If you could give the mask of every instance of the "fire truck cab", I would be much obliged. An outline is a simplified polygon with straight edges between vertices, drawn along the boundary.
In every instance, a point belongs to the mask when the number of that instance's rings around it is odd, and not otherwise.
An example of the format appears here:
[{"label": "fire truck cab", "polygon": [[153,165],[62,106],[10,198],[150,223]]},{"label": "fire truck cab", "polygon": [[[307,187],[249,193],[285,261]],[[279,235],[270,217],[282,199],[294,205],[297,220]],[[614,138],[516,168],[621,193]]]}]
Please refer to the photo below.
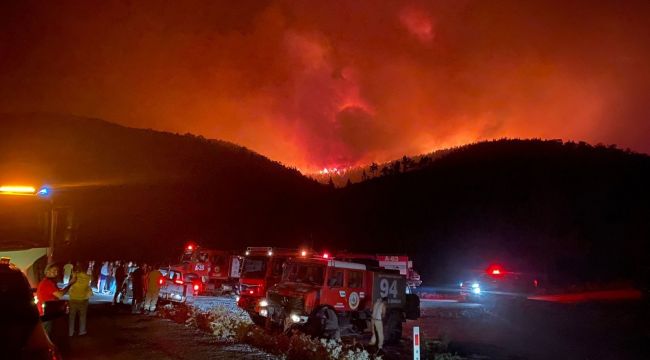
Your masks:
[{"label": "fire truck cab", "polygon": [[241,261],[241,257],[228,251],[202,248],[195,244],[189,243],[185,248],[181,260],[182,271],[186,274],[194,274],[201,279],[201,294],[211,294],[216,295],[220,294],[237,292],[239,283]]},{"label": "fire truck cab", "polygon": [[386,341],[398,341],[401,337],[403,320],[419,318],[419,301],[416,295],[406,293],[406,277],[395,271],[353,262],[341,261],[322,256],[307,258],[295,258],[288,262],[283,272],[281,281],[268,290],[267,297],[262,302],[259,314],[267,318],[267,322],[287,329],[295,325],[303,325],[308,332],[318,335],[320,322],[319,315],[325,307],[332,309],[338,316],[339,328],[359,332],[368,330],[373,305],[376,300],[384,297],[388,299],[386,315],[384,322]]},{"label": "fire truck cab", "polygon": [[237,303],[240,308],[248,312],[252,319],[257,322],[259,319],[259,310],[260,300],[264,298],[267,290],[281,280],[283,269],[287,261],[292,258],[300,255],[301,250],[293,249],[284,249],[269,247],[247,247],[243,260],[239,282],[240,291]]}]

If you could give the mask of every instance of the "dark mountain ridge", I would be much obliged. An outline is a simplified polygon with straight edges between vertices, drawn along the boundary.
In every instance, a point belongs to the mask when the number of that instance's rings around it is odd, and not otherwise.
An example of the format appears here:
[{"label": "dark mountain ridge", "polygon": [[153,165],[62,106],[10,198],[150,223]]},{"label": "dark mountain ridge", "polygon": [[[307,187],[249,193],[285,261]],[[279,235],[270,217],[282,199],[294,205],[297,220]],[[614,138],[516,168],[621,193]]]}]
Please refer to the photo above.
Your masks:
[{"label": "dark mountain ridge", "polygon": [[[369,243],[401,245],[403,251],[415,255],[420,265],[427,272],[448,280],[462,269],[492,262],[504,262],[517,269],[548,274],[556,277],[555,281],[574,281],[581,278],[605,280],[623,275],[648,273],[648,241],[650,234],[650,192],[647,185],[650,179],[650,157],[610,147],[592,146],[585,143],[533,140],[502,140],[475,144],[453,151],[420,170],[381,177],[342,189],[339,195],[341,212],[339,222],[346,224],[339,236],[362,237]],[[363,214],[364,223],[356,221],[357,214]],[[564,280],[557,278],[565,273],[571,273]]]},{"label": "dark mountain ridge", "polygon": [[446,152],[442,156],[404,171],[396,170],[338,190],[318,183],[292,170],[236,145],[195,136],[127,128],[98,120],[46,115],[2,115],[0,138],[0,180],[43,179],[61,190],[59,200],[74,207],[78,225],[77,238],[65,256],[89,258],[131,258],[153,260],[176,257],[182,244],[191,239],[207,246],[240,250],[249,245],[310,246],[318,249],[410,254],[427,281],[452,281],[464,269],[479,267],[496,260],[518,270],[545,273],[555,281],[574,281],[647,278],[650,229],[650,157],[605,146],[537,140],[501,140],[473,144]]},{"label": "dark mountain ridge", "polygon": [[[234,248],[262,242],[267,243],[300,238],[300,234],[310,232],[302,229],[312,223],[307,211],[316,197],[329,189],[290,169],[246,149],[226,142],[209,140],[189,134],[181,135],[142,129],[127,128],[99,120],[56,115],[31,114],[27,115],[1,115],[0,120],[3,130],[0,134],[0,179],[5,183],[18,181],[51,185],[57,192],[56,202],[74,206],[79,227],[77,247],[73,251],[86,257],[121,257],[126,255],[138,258],[154,257],[157,251],[163,256],[176,256],[182,244],[190,240],[221,247]],[[279,203],[283,211],[274,209]]]}]

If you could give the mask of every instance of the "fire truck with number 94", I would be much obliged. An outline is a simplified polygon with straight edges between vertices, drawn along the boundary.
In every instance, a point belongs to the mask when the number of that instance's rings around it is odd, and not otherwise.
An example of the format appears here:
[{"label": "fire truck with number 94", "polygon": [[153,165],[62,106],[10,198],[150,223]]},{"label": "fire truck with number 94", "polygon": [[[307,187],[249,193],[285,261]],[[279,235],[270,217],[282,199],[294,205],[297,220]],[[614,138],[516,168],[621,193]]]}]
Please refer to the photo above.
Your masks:
[{"label": "fire truck with number 94", "polygon": [[317,256],[296,257],[288,261],[284,268],[280,282],[269,289],[266,298],[261,300],[259,314],[267,319],[268,324],[287,329],[294,326],[299,326],[316,335],[323,330],[319,316],[325,308],[333,310],[338,318],[338,324],[341,331],[364,332],[369,328],[373,303],[380,298],[387,298],[387,309],[384,321],[386,342],[397,341],[401,338],[402,324],[406,319],[417,319],[420,315],[419,300],[415,294],[407,294],[407,278],[397,270],[391,270],[361,263],[334,259],[327,254]]}]

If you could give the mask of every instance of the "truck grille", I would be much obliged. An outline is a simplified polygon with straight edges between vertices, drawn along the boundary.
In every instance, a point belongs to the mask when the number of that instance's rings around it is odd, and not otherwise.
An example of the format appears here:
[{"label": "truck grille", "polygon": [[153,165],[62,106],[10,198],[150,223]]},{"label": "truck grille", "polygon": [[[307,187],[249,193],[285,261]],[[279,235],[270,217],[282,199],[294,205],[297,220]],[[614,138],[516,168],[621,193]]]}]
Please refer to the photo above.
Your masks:
[{"label": "truck grille", "polygon": [[304,303],[302,298],[283,296],[276,293],[270,293],[268,299],[270,306],[283,309],[285,313],[298,312],[304,311]]}]

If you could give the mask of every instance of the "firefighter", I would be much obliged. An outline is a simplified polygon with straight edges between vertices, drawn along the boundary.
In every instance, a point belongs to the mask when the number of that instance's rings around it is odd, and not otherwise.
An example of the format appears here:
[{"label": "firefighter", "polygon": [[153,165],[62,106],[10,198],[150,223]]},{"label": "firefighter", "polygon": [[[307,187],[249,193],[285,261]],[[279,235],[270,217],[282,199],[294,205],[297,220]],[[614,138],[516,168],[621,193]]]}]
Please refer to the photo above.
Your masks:
[{"label": "firefighter", "polygon": [[378,352],[382,350],[384,341],[383,326],[383,319],[385,315],[387,302],[388,301],[387,297],[382,297],[375,302],[373,306],[371,325],[372,331],[372,336],[369,345],[372,346],[377,344]]},{"label": "firefighter", "polygon": [[331,308],[327,307],[325,311],[325,315],[324,334],[326,338],[331,339],[338,341],[341,341],[339,323],[337,313]]},{"label": "firefighter", "polygon": [[144,311],[155,311],[159,293],[160,289],[160,280],[163,276],[157,265],[148,275],[147,283],[146,296],[144,304]]}]

